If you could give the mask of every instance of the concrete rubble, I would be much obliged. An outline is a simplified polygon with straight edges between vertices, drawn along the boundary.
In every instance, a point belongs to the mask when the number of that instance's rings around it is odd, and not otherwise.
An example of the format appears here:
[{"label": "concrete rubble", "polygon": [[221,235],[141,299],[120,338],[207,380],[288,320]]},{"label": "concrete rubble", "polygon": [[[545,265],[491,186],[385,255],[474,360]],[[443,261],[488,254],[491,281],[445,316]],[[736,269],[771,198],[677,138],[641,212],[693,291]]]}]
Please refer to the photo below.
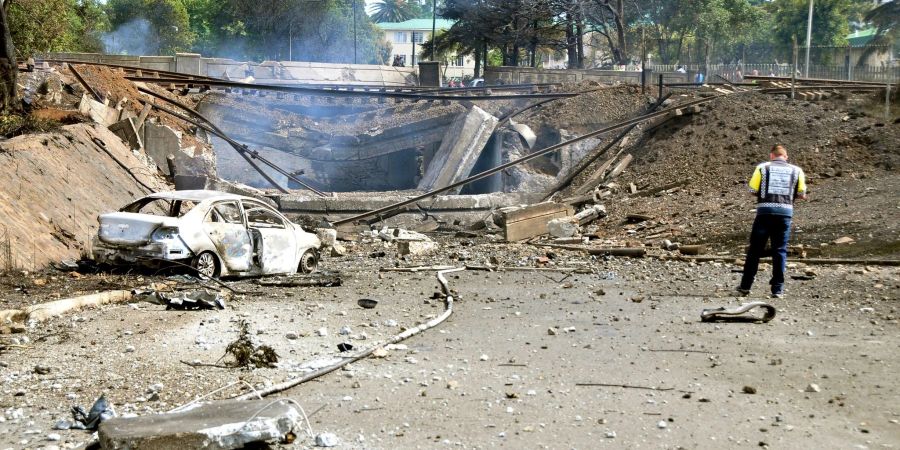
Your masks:
[{"label": "concrete rubble", "polygon": [[292,440],[294,432],[299,432],[303,417],[299,409],[288,401],[263,399],[250,401],[226,401],[191,405],[178,412],[125,418],[121,417],[108,420],[102,423],[99,430],[99,440],[102,447],[110,449],[139,449],[204,448],[214,450],[240,449],[250,444],[266,442],[276,443]]}]

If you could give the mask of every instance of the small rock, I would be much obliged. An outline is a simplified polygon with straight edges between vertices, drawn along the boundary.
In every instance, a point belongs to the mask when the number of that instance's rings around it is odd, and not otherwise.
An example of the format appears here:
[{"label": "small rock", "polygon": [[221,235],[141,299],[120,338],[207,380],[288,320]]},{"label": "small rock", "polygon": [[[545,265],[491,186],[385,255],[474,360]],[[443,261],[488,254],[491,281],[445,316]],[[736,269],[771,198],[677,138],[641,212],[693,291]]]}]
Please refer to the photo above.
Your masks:
[{"label": "small rock", "polygon": [[821,391],[821,389],[817,384],[811,383],[805,388],[805,392],[813,393],[817,393]]},{"label": "small rock", "polygon": [[743,387],[743,392],[747,394],[755,394],[757,393],[757,389],[754,387],[748,385]]},{"label": "small rock", "polygon": [[134,346],[133,345],[129,345],[125,347],[124,352],[127,353],[131,353],[135,351],[136,350]]},{"label": "small rock", "polygon": [[611,439],[616,438],[616,433],[613,431],[609,431],[605,433],[605,437]]},{"label": "small rock", "polygon": [[852,237],[846,236],[844,236],[839,238],[832,241],[832,244],[838,245],[855,243],[854,242],[856,241]]},{"label": "small rock", "polygon": [[299,338],[298,334],[293,332],[290,332],[286,333],[285,337],[290,340],[295,340]]},{"label": "small rock", "polygon": [[489,356],[485,354],[482,354],[479,359],[481,360],[479,361],[487,361],[489,360]]},{"label": "small rock", "polygon": [[664,429],[667,428],[667,422],[663,420],[662,420],[657,423],[657,427],[660,429]]},{"label": "small rock", "polygon": [[446,385],[447,389],[454,390],[458,388],[459,384],[459,382],[455,380],[449,380]]},{"label": "small rock", "polygon": [[52,369],[48,366],[37,364],[34,368],[34,373],[40,375],[45,375],[50,373]]},{"label": "small rock", "polygon": [[319,433],[315,438],[316,446],[321,447],[334,447],[338,445],[339,441],[336,435],[332,433]]},{"label": "small rock", "polygon": [[339,334],[342,335],[350,335],[352,332],[351,328],[348,326],[344,326],[339,330]]},{"label": "small rock", "polygon": [[553,336],[554,336],[558,334],[558,330],[556,328],[552,327],[550,327],[549,329],[548,327],[547,334]]},{"label": "small rock", "polygon": [[317,330],[318,337],[319,336],[323,337],[328,335],[328,331],[326,327],[323,327]]},{"label": "small rock", "polygon": [[331,247],[330,256],[335,257],[340,257],[346,255],[347,252],[346,247],[342,246],[344,245],[338,244],[336,243]]},{"label": "small rock", "polygon": [[57,433],[51,433],[47,435],[47,440],[56,442],[61,440],[61,435]]}]

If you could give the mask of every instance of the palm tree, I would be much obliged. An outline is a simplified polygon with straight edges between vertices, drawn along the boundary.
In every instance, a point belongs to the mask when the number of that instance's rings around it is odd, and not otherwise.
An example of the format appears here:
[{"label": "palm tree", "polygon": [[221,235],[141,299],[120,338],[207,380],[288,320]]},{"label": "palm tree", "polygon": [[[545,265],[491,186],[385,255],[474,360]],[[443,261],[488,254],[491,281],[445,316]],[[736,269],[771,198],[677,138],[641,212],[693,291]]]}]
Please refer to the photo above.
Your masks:
[{"label": "palm tree", "polygon": [[402,22],[406,20],[411,19],[414,15],[413,7],[405,0],[382,0],[378,3],[375,3],[372,7],[373,14],[371,15],[372,20],[378,23],[389,22]]}]

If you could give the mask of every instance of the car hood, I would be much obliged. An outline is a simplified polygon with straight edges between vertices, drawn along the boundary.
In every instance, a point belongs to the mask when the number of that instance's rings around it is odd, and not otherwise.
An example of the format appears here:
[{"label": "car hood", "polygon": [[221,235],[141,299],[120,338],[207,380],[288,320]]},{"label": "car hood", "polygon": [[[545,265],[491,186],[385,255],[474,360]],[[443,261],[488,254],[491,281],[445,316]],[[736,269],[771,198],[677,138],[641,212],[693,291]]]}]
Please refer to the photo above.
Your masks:
[{"label": "car hood", "polygon": [[148,244],[154,231],[161,226],[172,227],[177,227],[179,222],[177,218],[145,214],[122,212],[101,214],[98,218],[99,224],[98,238],[103,242],[116,245],[143,245]]}]

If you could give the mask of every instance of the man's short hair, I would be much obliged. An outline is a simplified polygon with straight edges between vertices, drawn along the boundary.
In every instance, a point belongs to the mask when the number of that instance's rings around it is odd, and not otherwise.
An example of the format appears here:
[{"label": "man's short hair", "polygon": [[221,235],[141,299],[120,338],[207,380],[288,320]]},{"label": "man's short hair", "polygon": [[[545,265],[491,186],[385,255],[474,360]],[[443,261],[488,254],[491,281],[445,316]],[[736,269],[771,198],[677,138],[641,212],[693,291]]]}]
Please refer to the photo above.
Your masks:
[{"label": "man's short hair", "polygon": [[771,150],[771,154],[775,155],[777,157],[784,157],[788,156],[788,154],[786,148],[782,145],[778,144],[773,146]]}]

